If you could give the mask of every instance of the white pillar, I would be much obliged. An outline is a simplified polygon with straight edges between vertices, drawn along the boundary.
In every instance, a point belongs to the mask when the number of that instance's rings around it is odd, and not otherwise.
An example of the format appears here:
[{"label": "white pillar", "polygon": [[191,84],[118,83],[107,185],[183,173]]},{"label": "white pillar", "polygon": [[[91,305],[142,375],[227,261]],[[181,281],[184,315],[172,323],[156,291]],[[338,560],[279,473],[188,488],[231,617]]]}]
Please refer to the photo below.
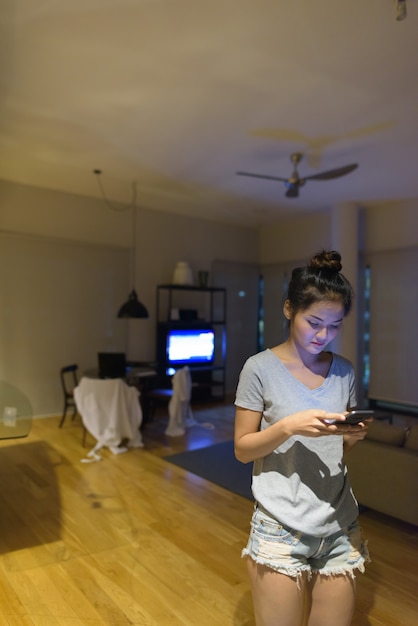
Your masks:
[{"label": "white pillar", "polygon": [[359,222],[360,216],[359,207],[350,203],[334,206],[331,213],[331,247],[341,254],[343,267],[342,272],[350,282],[354,291],[354,298],[352,310],[349,316],[345,319],[342,332],[335,341],[333,348],[336,352],[348,358],[353,364],[357,371],[360,371],[358,365],[358,338],[359,318],[358,305],[360,298],[358,291],[360,232],[360,226]]}]

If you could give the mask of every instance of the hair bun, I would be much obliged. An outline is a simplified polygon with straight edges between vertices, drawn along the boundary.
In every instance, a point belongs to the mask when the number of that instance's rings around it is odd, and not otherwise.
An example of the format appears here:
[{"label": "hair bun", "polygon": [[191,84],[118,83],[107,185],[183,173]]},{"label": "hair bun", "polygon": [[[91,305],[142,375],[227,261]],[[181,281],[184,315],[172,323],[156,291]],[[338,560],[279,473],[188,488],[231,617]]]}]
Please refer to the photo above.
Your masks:
[{"label": "hair bun", "polygon": [[322,250],[322,251],[314,255],[311,260],[308,267],[315,270],[327,270],[337,272],[342,271],[341,256],[337,251],[328,251]]}]

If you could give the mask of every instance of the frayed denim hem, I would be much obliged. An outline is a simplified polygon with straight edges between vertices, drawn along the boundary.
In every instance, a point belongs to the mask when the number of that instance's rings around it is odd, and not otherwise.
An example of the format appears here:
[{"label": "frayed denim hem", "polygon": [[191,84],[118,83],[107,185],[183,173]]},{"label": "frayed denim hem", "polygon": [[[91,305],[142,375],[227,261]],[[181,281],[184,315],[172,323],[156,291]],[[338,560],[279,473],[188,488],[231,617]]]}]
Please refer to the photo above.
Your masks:
[{"label": "frayed denim hem", "polygon": [[296,580],[299,586],[303,578],[309,581],[314,576],[343,576],[354,579],[356,570],[364,572],[366,563],[370,561],[367,546],[367,542],[363,540],[361,530],[357,520],[334,534],[321,537],[311,536],[285,526],[257,507],[252,518],[250,535],[246,546],[242,551],[242,557],[250,557],[253,562],[270,570],[287,576]]},{"label": "frayed denim hem", "polygon": [[358,570],[358,572],[363,573],[365,572],[365,560],[351,567],[333,569],[329,569],[325,568],[318,570],[312,570],[310,578],[314,575],[327,576],[325,577],[342,576],[347,576],[353,580],[356,578],[355,571]]},{"label": "frayed denim hem", "polygon": [[366,565],[371,562],[368,549],[368,541],[362,541],[359,553],[353,550],[352,559],[348,561],[346,567],[330,568],[325,567],[317,569],[313,568],[311,573],[326,576],[336,576],[340,575],[347,576],[354,580],[356,578],[355,573],[356,569],[360,573],[364,573]]},{"label": "frayed denim hem", "polygon": [[308,582],[315,575],[330,577],[337,576],[346,576],[353,580],[356,578],[355,572],[364,573],[366,564],[371,562],[366,541],[361,544],[361,551],[357,553],[358,557],[354,560],[343,567],[329,568],[326,567],[318,569],[313,568],[309,565],[298,567],[282,565],[278,563],[274,564],[266,559],[252,555],[250,551],[247,547],[242,550],[241,555],[242,558],[250,558],[256,563],[265,567],[273,571],[290,577],[295,579],[297,583],[297,587],[300,588],[300,582],[304,574]]},{"label": "frayed denim hem", "polygon": [[277,564],[273,564],[262,558],[256,557],[250,554],[249,550],[245,548],[242,550],[241,557],[244,558],[249,558],[253,561],[259,565],[266,567],[274,572],[288,576],[295,579],[299,590],[302,577],[306,575],[308,580],[310,579],[312,574],[310,566],[302,567],[295,567]]}]

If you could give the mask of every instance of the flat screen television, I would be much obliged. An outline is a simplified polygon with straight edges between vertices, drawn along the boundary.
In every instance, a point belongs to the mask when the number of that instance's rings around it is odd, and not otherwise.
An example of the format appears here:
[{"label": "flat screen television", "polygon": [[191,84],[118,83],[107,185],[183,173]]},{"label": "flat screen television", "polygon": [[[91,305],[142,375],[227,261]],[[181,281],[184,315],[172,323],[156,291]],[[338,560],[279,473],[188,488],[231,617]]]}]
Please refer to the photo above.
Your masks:
[{"label": "flat screen television", "polygon": [[159,336],[158,340],[159,350],[158,360],[161,367],[168,373],[173,373],[175,370],[185,366],[195,367],[208,365],[212,365],[214,361],[215,347],[215,334],[213,328],[204,324],[196,324],[188,326],[184,325],[174,326],[161,324],[159,328]]}]

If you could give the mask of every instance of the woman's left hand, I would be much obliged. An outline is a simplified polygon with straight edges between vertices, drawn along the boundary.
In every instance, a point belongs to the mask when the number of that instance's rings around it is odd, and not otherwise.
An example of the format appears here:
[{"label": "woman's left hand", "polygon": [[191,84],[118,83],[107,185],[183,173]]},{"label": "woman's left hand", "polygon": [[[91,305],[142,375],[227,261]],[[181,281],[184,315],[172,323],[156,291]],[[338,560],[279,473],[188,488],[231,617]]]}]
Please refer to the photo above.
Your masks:
[{"label": "woman's left hand", "polygon": [[365,420],[359,424],[355,426],[345,426],[346,431],[343,436],[344,444],[344,449],[347,450],[349,449],[359,441],[363,440],[366,437],[368,429],[368,424],[373,420]]}]

